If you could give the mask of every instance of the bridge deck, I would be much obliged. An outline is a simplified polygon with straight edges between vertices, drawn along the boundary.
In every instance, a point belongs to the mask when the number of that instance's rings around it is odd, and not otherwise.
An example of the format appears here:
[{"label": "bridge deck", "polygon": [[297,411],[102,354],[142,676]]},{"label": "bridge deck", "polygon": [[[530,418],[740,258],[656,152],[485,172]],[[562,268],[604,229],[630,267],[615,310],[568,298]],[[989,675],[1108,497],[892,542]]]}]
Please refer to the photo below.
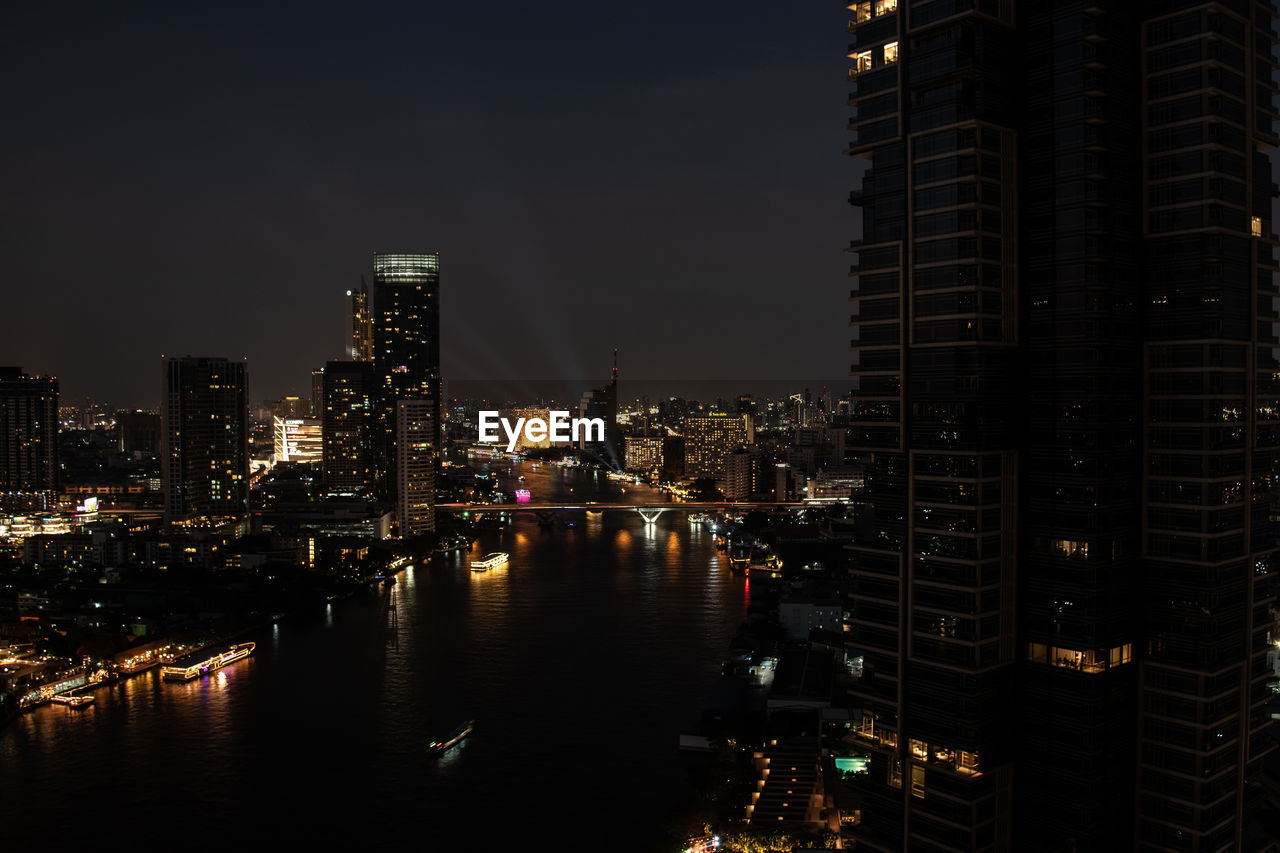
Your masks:
[{"label": "bridge deck", "polygon": [[527,503],[483,504],[449,503],[436,505],[436,510],[449,511],[538,511],[542,510],[587,511],[628,509],[695,511],[711,509],[769,509],[807,507],[813,505],[801,502],[778,502],[758,503],[736,502],[662,502],[640,503],[565,503],[561,504],[528,502]]}]

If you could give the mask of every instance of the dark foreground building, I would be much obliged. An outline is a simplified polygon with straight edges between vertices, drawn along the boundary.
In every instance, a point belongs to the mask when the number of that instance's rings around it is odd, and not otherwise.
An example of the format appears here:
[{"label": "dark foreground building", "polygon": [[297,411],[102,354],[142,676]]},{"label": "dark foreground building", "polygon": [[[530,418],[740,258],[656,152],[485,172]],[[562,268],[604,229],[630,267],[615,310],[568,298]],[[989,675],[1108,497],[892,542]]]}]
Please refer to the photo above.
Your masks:
[{"label": "dark foreground building", "polygon": [[164,373],[162,470],[165,494],[165,520],[173,522],[211,523],[222,520],[242,518],[248,511],[248,487],[247,368],[243,361],[189,356],[164,360]]},{"label": "dark foreground building", "polygon": [[869,166],[850,201],[862,208],[863,238],[853,242],[851,452],[863,457],[875,522],[851,550],[850,651],[865,660],[851,700],[862,709],[859,735],[872,753],[858,849],[886,851],[1235,851],[1272,849],[1261,825],[1261,764],[1270,751],[1266,658],[1278,543],[1271,517],[1280,415],[1280,322],[1271,204],[1275,190],[1265,150],[1273,146],[1272,9],[1269,3],[1059,2],[874,0],[849,4],[852,154]]}]

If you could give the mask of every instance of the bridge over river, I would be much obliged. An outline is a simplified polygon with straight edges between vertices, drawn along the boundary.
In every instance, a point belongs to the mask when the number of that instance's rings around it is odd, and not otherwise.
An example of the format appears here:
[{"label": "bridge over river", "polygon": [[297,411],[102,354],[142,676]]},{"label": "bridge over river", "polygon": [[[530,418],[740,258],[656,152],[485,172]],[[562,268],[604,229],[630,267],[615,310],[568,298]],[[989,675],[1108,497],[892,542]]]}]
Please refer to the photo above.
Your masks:
[{"label": "bridge over river", "polygon": [[814,504],[799,502],[702,502],[698,501],[682,502],[643,502],[623,503],[586,501],[567,503],[534,503],[530,502],[495,504],[446,503],[436,505],[436,511],[453,512],[467,512],[479,516],[492,513],[530,512],[537,515],[541,523],[549,523],[558,513],[585,511],[592,512],[630,510],[639,513],[646,523],[653,523],[663,512],[670,511],[684,512],[772,510],[779,509],[810,507]]}]

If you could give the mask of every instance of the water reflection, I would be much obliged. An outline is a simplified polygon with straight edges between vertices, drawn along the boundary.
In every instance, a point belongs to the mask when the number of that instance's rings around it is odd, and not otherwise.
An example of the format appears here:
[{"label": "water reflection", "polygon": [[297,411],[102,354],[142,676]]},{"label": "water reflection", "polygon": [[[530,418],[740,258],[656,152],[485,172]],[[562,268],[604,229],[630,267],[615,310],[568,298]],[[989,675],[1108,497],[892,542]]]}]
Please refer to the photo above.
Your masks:
[{"label": "water reflection", "polygon": [[[235,809],[237,820],[219,825],[226,845],[258,846],[253,826],[279,820],[280,795],[331,804],[340,785],[342,808],[325,811],[323,819],[290,826],[301,840],[324,844],[340,837],[376,844],[393,842],[409,817],[442,845],[492,824],[496,807],[507,821],[543,833],[564,816],[564,791],[573,791],[577,835],[609,838],[611,850],[653,850],[667,812],[683,798],[684,775],[674,743],[706,703],[732,636],[745,616],[744,580],[726,571],[712,540],[673,511],[647,527],[636,512],[562,513],[548,530],[530,513],[517,513],[508,531],[484,531],[470,550],[442,554],[404,569],[393,586],[295,614],[263,629],[255,655],[192,683],[162,682],[156,670],[97,691],[95,704],[81,713],[48,706],[22,716],[0,734],[0,790],[27,828],[59,826],[60,843],[95,843],[97,826],[114,824],[123,808],[160,816],[200,807]],[[537,498],[555,500],[573,486],[586,493],[590,479],[549,465],[533,470],[526,462],[519,469]],[[474,718],[476,734],[433,763],[424,754],[426,740]],[[512,555],[507,567],[473,574],[468,560],[496,550]],[[599,778],[602,749],[608,745],[609,785],[582,785],[582,780]],[[597,500],[617,500],[617,484],[600,476]],[[495,801],[494,783],[515,781],[518,796]],[[393,636],[384,604],[394,591],[399,627]],[[623,499],[643,500],[643,487],[628,487]],[[76,803],[76,821],[64,821],[67,802]]]}]

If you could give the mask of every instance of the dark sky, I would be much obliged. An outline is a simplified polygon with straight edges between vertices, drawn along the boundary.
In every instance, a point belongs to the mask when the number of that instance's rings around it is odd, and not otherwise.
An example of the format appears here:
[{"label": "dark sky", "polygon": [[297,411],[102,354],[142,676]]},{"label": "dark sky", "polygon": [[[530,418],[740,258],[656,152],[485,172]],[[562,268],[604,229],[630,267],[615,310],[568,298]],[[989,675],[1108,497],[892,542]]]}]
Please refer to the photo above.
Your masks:
[{"label": "dark sky", "polygon": [[0,362],[60,376],[64,403],[95,398],[127,406],[158,403],[161,354],[248,357],[252,400],[309,391],[309,369],[342,354],[345,292],[369,269],[372,250],[441,252],[442,351],[446,378],[604,378],[616,344],[624,378],[841,377],[847,369],[847,246],[857,219],[845,199],[858,169],[847,156],[844,9],[828,3],[615,0],[611,2],[231,5],[25,4],[0,27],[0,101],[6,121],[0,140],[0,205],[5,317]]}]

